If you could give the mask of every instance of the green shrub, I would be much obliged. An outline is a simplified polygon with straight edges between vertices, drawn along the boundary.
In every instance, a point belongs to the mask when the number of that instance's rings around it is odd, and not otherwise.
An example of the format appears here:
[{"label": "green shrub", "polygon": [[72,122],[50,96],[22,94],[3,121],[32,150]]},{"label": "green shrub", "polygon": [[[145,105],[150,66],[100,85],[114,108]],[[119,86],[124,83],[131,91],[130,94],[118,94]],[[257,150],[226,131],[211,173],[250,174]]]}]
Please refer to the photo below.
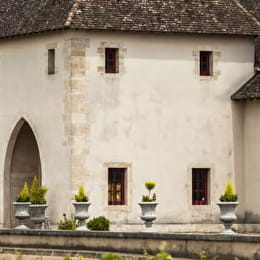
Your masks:
[{"label": "green shrub", "polygon": [[169,254],[165,252],[159,252],[161,253],[157,253],[153,258],[153,260],[173,260],[173,257]]},{"label": "green shrub", "polygon": [[16,202],[30,202],[29,188],[28,187],[27,182],[25,182],[22,190],[18,196],[17,195]]},{"label": "green shrub", "polygon": [[88,200],[88,196],[87,196],[85,191],[83,185],[80,185],[79,189],[76,195],[75,194],[75,198],[76,202],[87,202]]},{"label": "green shrub", "polygon": [[238,198],[237,194],[234,193],[234,188],[233,184],[229,181],[228,181],[223,195],[221,195],[220,200],[220,201],[225,202],[234,202],[238,200]]},{"label": "green shrub", "polygon": [[157,197],[156,199],[156,193],[153,193],[151,197],[151,193],[152,189],[154,189],[156,185],[156,183],[155,182],[147,181],[146,183],[145,181],[145,186],[148,191],[148,195],[143,195],[142,197],[142,201],[145,202],[151,202],[156,201]]},{"label": "green shrub", "polygon": [[[206,253],[203,251],[197,253],[199,257],[200,260],[217,260],[218,257],[217,256],[211,257],[213,258],[208,257]],[[233,259],[235,260],[235,258]]]},{"label": "green shrub", "polygon": [[99,216],[101,217],[93,218],[93,219],[88,221],[87,226],[88,229],[93,230],[105,231],[109,231],[110,221],[106,218],[103,216]]},{"label": "green shrub", "polygon": [[110,253],[108,254],[102,254],[100,258],[98,259],[101,260],[123,260],[123,258],[121,256]]},{"label": "green shrub", "polygon": [[72,219],[68,219],[65,213],[63,215],[64,220],[62,222],[62,219],[59,223],[58,228],[60,230],[73,230],[77,228],[79,226],[76,224],[76,220]]},{"label": "green shrub", "polygon": [[40,186],[39,183],[38,178],[35,176],[33,180],[33,181],[30,192],[31,196],[31,198],[30,199],[32,204],[46,204],[46,200],[45,196],[48,190],[47,187],[43,186]]}]

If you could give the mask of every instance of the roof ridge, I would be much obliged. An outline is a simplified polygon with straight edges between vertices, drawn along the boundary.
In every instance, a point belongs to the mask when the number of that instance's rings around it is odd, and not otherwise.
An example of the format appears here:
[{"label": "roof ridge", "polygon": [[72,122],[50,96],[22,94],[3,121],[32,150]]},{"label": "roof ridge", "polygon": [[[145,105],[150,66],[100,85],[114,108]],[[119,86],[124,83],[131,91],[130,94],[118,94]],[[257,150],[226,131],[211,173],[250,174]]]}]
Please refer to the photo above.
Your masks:
[{"label": "roof ridge", "polygon": [[69,13],[66,21],[64,25],[66,26],[70,26],[72,20],[80,4],[81,0],[74,0],[74,2],[71,9]]},{"label": "roof ridge", "polygon": [[253,20],[260,26],[260,21],[252,14],[240,3],[239,4],[238,0],[233,0],[234,3],[239,7]]}]

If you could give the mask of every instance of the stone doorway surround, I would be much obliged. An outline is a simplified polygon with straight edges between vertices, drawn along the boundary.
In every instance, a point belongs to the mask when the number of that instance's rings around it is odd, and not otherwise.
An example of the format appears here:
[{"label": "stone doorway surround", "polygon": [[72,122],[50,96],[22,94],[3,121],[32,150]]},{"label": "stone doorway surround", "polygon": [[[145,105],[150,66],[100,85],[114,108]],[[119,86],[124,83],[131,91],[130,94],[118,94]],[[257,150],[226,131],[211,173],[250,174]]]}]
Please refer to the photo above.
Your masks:
[{"label": "stone doorway surround", "polygon": [[21,190],[25,182],[31,185],[34,176],[37,176],[41,183],[41,165],[40,160],[39,151],[36,139],[32,129],[28,123],[23,117],[17,123],[12,132],[9,141],[6,153],[5,161],[4,176],[4,227],[12,227],[16,225],[16,220],[14,216],[14,208],[11,203],[14,201]]}]

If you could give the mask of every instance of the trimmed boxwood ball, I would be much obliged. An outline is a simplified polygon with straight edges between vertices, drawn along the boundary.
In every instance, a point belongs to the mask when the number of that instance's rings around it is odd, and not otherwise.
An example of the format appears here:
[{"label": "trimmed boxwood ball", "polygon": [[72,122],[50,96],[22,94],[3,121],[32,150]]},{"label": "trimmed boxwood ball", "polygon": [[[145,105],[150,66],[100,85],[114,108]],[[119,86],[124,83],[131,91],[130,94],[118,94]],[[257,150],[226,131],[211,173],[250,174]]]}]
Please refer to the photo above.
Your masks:
[{"label": "trimmed boxwood ball", "polygon": [[103,216],[99,216],[101,217],[92,218],[94,219],[89,220],[87,224],[87,228],[90,230],[109,231],[110,221],[106,218]]}]

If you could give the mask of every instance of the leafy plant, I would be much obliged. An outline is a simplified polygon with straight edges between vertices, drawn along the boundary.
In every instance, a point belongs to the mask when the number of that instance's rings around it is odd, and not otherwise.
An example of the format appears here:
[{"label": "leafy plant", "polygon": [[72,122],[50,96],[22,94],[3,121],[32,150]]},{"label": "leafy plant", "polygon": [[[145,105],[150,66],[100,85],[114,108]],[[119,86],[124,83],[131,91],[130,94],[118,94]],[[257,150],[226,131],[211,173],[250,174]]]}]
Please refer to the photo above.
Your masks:
[{"label": "leafy plant", "polygon": [[86,202],[88,201],[88,197],[83,186],[84,185],[80,185],[79,189],[76,195],[75,196],[75,200],[78,202]]},{"label": "leafy plant", "polygon": [[151,196],[151,191],[155,188],[156,184],[155,182],[147,181],[146,183],[145,181],[145,186],[148,191],[148,195],[143,195],[142,200],[144,202],[151,202],[156,201],[156,193],[153,193]]},{"label": "leafy plant", "polygon": [[166,252],[159,252],[161,253],[157,253],[153,258],[153,260],[173,260],[173,257],[169,254]]},{"label": "leafy plant", "polygon": [[31,200],[30,198],[32,204],[46,204],[46,200],[45,196],[48,190],[47,187],[43,186],[40,186],[39,183],[38,178],[35,176],[33,180],[33,181],[30,192],[31,196]]},{"label": "leafy plant", "polygon": [[100,258],[98,259],[101,260],[122,260],[124,259],[120,256],[115,254],[109,253],[107,254],[102,254]]},{"label": "leafy plant", "polygon": [[16,250],[15,251],[15,260],[21,260],[22,259],[22,255],[20,251]]},{"label": "leafy plant", "polygon": [[99,216],[101,217],[93,218],[92,220],[88,221],[87,226],[88,229],[93,230],[100,230],[107,231],[109,230],[110,222],[108,219],[103,216]]},{"label": "leafy plant", "polygon": [[65,260],[72,260],[72,258],[70,256],[66,256],[62,259]]},{"label": "leafy plant", "polygon": [[65,212],[64,214],[63,212],[63,216],[64,220],[62,222],[62,219],[59,223],[58,228],[60,230],[73,230],[77,228],[79,226],[76,224],[76,220],[72,219],[68,219]]},{"label": "leafy plant", "polygon": [[228,181],[223,195],[221,195],[220,200],[220,201],[225,202],[233,202],[237,201],[238,197],[236,193],[235,195],[234,188],[233,184],[230,181],[229,179]]},{"label": "leafy plant", "polygon": [[16,202],[30,202],[29,188],[28,187],[27,182],[25,182],[22,190],[19,194],[16,199]]},{"label": "leafy plant", "polygon": [[215,256],[211,258],[210,259],[204,251],[200,251],[202,252],[198,252],[197,255],[198,255],[200,260],[215,260],[219,257]]}]

